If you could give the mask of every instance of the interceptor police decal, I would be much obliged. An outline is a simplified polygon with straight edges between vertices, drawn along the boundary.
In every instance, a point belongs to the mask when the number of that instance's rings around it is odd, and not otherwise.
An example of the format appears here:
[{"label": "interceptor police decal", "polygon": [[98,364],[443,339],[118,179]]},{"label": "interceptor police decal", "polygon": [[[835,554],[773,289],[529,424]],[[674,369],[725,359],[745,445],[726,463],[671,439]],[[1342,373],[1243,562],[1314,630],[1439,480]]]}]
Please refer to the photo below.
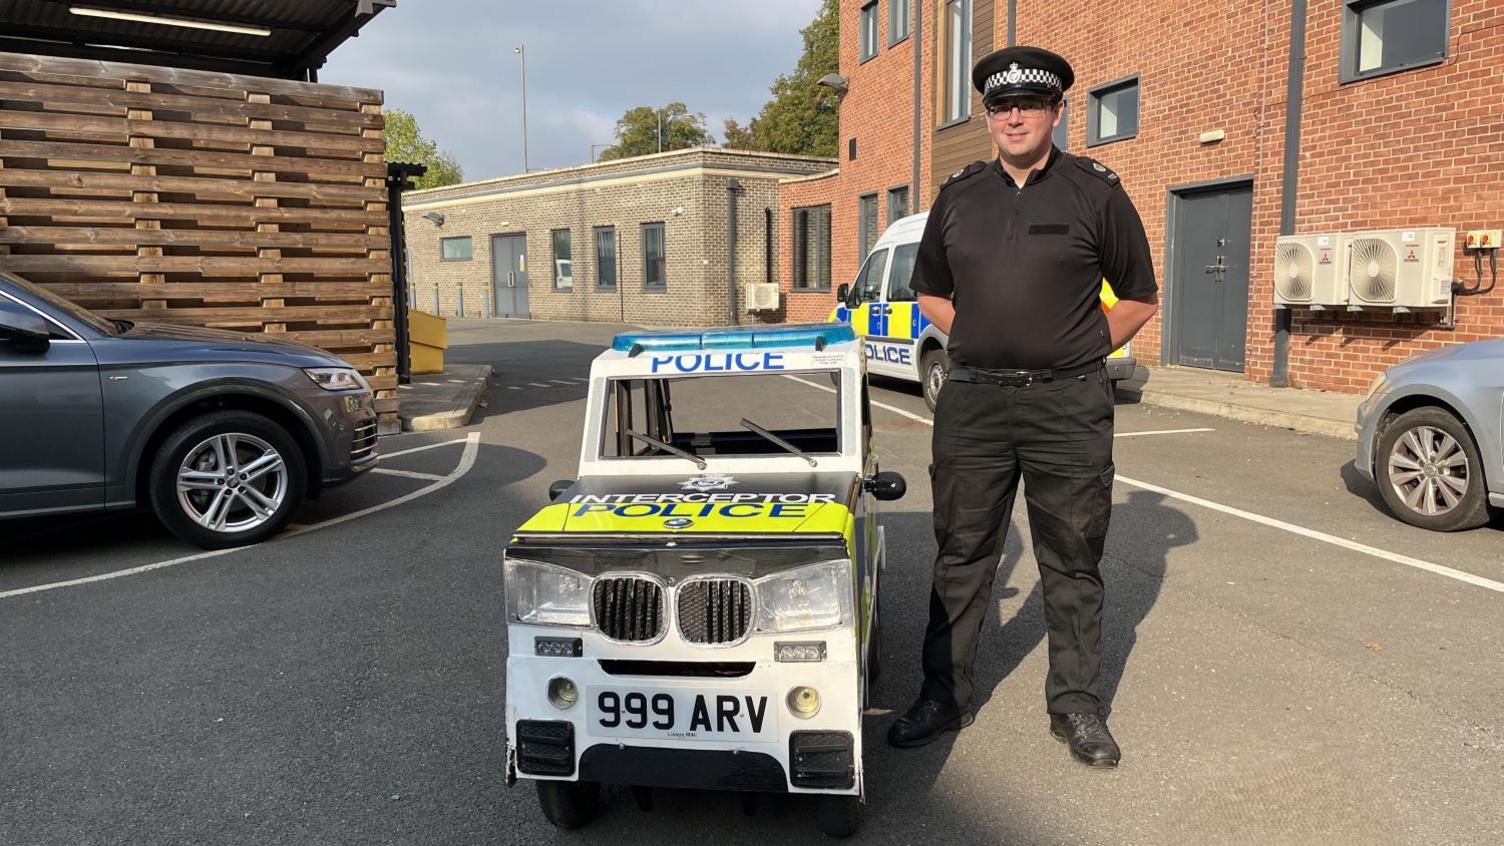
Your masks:
[{"label": "interceptor police decal", "polygon": [[592,514],[606,514],[618,518],[694,518],[699,517],[803,519],[810,516],[812,507],[837,502],[836,494],[800,493],[756,494],[752,493],[716,493],[702,492],[677,494],[581,494],[570,497],[571,515],[577,517]]}]

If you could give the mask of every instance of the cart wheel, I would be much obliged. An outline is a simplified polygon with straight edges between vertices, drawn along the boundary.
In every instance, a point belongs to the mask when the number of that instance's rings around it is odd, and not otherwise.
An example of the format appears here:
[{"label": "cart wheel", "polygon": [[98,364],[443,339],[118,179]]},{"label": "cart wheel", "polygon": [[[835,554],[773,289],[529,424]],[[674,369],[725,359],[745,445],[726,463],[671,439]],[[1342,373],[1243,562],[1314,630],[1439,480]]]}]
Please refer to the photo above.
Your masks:
[{"label": "cart wheel", "polygon": [[748,817],[755,816],[757,811],[757,794],[749,791],[744,791],[739,793],[740,804],[744,815]]},{"label": "cart wheel", "polygon": [[847,838],[855,833],[859,825],[860,809],[859,797],[852,795],[823,795],[817,798],[816,816],[818,826],[822,833],[833,838]]},{"label": "cart wheel", "polygon": [[648,786],[632,786],[631,791],[635,802],[639,810],[645,813],[651,813],[653,810],[653,789]]},{"label": "cart wheel", "polygon": [[599,806],[599,784],[592,782],[572,782],[545,780],[538,780],[536,784],[541,808],[546,819],[558,829],[576,829],[588,823],[597,813]]}]

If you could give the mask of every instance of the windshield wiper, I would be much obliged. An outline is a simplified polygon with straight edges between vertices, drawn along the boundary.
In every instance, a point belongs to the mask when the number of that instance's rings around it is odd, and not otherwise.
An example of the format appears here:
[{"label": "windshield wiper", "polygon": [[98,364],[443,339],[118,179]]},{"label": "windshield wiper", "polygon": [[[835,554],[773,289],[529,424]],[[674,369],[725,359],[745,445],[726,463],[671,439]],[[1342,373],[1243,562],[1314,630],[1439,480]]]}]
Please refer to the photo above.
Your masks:
[{"label": "windshield wiper", "polygon": [[636,431],[628,430],[627,435],[669,452],[675,455],[694,462],[700,470],[705,470],[708,465],[704,459],[686,450],[681,449]]},{"label": "windshield wiper", "polygon": [[806,453],[790,443],[748,419],[743,418],[739,424],[779,446],[788,452],[804,459],[813,467],[819,466],[817,461]]}]

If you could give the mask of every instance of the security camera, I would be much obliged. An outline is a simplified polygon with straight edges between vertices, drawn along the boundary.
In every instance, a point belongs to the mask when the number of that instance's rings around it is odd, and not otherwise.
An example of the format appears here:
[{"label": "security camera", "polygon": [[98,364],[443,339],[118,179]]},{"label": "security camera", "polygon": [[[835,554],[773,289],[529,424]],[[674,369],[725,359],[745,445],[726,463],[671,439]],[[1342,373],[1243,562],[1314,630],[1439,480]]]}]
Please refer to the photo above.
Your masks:
[{"label": "security camera", "polygon": [[428,220],[441,227],[445,221],[444,215],[440,213],[430,211],[421,215],[422,218]]},{"label": "security camera", "polygon": [[832,89],[839,95],[844,95],[848,90],[849,81],[847,77],[834,73],[827,73],[816,84]]}]

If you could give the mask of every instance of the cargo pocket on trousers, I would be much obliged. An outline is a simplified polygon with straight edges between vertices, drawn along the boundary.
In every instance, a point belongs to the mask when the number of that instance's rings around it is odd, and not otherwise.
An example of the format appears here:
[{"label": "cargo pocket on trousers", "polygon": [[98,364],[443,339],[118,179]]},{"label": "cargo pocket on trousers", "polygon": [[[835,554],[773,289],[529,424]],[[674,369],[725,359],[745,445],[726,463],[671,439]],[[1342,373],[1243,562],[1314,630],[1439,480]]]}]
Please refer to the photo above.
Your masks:
[{"label": "cargo pocket on trousers", "polygon": [[1112,493],[1115,480],[1115,463],[1109,462],[1099,475],[1095,488],[1092,492],[1094,498],[1091,515],[1088,521],[1085,533],[1088,538],[1103,538],[1107,533],[1110,521],[1112,502]]}]

